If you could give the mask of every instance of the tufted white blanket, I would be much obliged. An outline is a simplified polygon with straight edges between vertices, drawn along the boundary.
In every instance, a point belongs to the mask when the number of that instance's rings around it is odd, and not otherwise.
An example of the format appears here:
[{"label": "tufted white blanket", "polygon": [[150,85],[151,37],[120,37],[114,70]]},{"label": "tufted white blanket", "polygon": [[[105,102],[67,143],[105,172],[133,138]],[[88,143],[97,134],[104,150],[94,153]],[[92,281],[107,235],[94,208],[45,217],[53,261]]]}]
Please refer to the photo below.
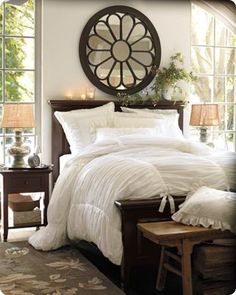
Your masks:
[{"label": "tufted white blanket", "polygon": [[114,139],[96,143],[83,150],[68,163],[59,177],[53,191],[48,210],[48,225],[40,230],[30,237],[29,241],[36,249],[48,250],[55,249],[67,243],[69,239],[82,239],[94,242],[103,253],[107,257],[115,264],[121,264],[122,248],[121,224],[118,210],[114,205],[114,200],[152,198],[158,195],[165,199],[169,196],[185,195],[203,185],[218,189],[226,189],[230,186],[236,186],[235,179],[235,168],[236,158],[234,153],[227,153],[225,157],[231,166],[223,164],[223,153],[218,163],[210,148],[200,144],[195,144],[188,141],[161,137],[156,139],[143,137],[139,138],[125,136],[118,139]]}]

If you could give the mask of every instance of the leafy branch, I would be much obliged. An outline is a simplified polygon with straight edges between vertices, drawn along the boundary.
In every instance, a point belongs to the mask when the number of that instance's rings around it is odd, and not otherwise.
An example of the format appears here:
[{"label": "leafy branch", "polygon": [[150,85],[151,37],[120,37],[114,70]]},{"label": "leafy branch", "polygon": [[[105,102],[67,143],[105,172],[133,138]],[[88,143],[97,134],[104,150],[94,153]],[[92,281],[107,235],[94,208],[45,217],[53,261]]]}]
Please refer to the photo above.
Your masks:
[{"label": "leafy branch", "polygon": [[191,72],[185,71],[187,70],[183,68],[184,60],[182,54],[178,52],[170,57],[170,62],[169,67],[163,67],[162,69],[158,69],[156,73],[155,81],[152,87],[152,90],[154,90],[156,94],[156,95],[160,96],[161,91],[166,85],[170,86],[175,87],[177,82],[183,80],[181,81],[191,82],[195,80],[196,79]]}]

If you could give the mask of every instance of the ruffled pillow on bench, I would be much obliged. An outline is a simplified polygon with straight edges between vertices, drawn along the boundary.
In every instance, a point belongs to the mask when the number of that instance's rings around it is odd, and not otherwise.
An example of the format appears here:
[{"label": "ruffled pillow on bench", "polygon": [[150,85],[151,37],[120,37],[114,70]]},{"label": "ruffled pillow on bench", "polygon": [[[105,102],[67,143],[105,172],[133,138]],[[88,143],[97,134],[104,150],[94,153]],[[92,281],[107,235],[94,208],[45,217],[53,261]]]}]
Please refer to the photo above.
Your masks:
[{"label": "ruffled pillow on bench", "polygon": [[173,220],[184,224],[196,226],[211,227],[215,229],[228,230],[236,234],[236,193],[218,190],[203,186],[197,190],[194,194],[185,201],[181,207],[181,209],[171,216]]}]

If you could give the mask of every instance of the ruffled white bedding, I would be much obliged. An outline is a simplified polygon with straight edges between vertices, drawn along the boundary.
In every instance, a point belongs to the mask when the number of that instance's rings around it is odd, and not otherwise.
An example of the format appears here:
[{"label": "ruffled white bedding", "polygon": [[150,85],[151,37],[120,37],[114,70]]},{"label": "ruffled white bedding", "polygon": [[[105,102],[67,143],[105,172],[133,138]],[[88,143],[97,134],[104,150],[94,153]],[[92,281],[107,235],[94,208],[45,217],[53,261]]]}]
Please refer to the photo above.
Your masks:
[{"label": "ruffled white bedding", "polygon": [[[160,198],[170,196],[185,195],[203,185],[222,190],[232,187],[236,188],[235,179],[235,168],[226,169],[221,154],[221,160],[215,158],[210,148],[184,140],[160,137],[155,139],[143,137],[125,137],[95,143],[80,152],[77,156],[70,160],[57,180],[48,209],[48,226],[40,230],[30,237],[29,241],[36,249],[47,250],[55,249],[67,243],[69,239],[83,239],[95,243],[103,253],[107,257],[115,264],[120,264],[122,256],[122,246],[121,223],[118,210],[114,204],[114,200],[152,198],[161,194]],[[232,165],[236,166],[236,158],[234,153],[225,156]]]}]

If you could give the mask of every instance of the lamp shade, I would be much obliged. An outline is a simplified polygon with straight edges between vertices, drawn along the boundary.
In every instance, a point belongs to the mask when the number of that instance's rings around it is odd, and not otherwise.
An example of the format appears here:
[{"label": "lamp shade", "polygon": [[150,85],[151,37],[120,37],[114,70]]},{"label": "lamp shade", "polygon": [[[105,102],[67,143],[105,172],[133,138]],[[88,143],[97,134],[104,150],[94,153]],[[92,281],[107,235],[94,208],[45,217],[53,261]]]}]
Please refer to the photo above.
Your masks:
[{"label": "lamp shade", "polygon": [[193,104],[192,107],[190,121],[190,125],[195,126],[215,126],[219,125],[219,115],[218,104]]},{"label": "lamp shade", "polygon": [[2,120],[1,127],[8,128],[33,128],[35,125],[33,111],[33,105],[31,104],[5,104],[3,107],[3,116]]}]

